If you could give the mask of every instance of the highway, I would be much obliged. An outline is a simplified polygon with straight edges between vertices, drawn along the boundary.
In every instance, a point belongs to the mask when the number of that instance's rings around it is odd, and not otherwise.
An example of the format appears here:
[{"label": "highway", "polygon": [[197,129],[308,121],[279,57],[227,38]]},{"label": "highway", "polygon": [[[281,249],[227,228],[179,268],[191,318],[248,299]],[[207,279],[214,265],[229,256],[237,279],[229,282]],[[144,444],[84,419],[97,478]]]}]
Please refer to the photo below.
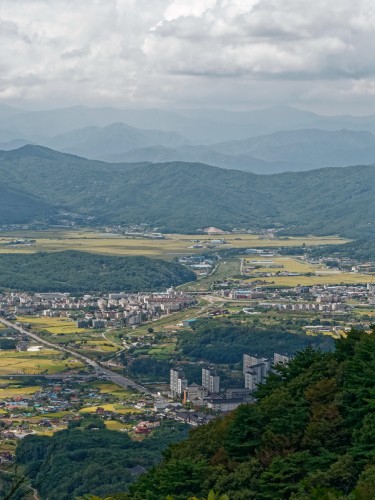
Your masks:
[{"label": "highway", "polygon": [[151,396],[161,402],[166,401],[165,399],[158,394],[151,391],[147,388],[139,384],[133,380],[110,370],[104,367],[99,363],[73,350],[53,343],[45,340],[37,335],[14,323],[4,318],[0,318],[0,323],[25,335],[43,345],[59,351],[65,352],[93,368],[97,377],[107,379],[121,387],[126,389],[131,388]]}]

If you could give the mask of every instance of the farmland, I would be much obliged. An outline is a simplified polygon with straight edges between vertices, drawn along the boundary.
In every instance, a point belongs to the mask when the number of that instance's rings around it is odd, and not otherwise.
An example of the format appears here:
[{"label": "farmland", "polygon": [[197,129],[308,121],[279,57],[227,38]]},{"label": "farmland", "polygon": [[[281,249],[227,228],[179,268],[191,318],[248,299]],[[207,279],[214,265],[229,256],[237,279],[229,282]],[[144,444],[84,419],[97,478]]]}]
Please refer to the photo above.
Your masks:
[{"label": "farmland", "polygon": [[[322,285],[372,283],[374,279],[372,274],[355,273],[333,270],[329,269],[323,265],[311,264],[300,259],[292,256],[252,258],[247,255],[243,255],[236,258],[220,260],[214,273],[207,277],[199,280],[195,283],[184,285],[180,288],[191,291],[200,291],[209,290],[213,282],[229,280],[234,283],[237,282],[243,286],[256,282],[257,286],[292,287],[300,285],[305,286]],[[242,258],[243,264],[242,275],[239,279],[240,271],[240,263]],[[247,270],[249,266],[256,269]],[[282,275],[284,274],[292,273],[288,275]]]},{"label": "farmland", "polygon": [[[367,274],[343,272],[329,269],[321,265],[310,264],[300,259],[291,257],[274,257],[270,258],[262,258],[260,262],[267,262],[274,267],[256,267],[256,273],[294,273],[299,274],[295,276],[286,276],[278,275],[271,278],[265,278],[265,281],[270,282],[276,286],[287,286],[328,284],[345,284],[368,283],[372,282],[374,276]],[[250,265],[255,263],[257,259],[251,259],[247,258],[246,260]]]},{"label": "farmland", "polygon": [[77,334],[86,332],[86,330],[81,328],[77,328],[74,321],[69,318],[65,318],[59,317],[55,318],[51,317],[43,317],[23,316],[18,317],[18,321],[30,324],[32,328],[38,331],[44,330],[48,332],[53,335],[58,335]]},{"label": "farmland", "polygon": [[48,350],[42,350],[35,352],[12,352],[0,351],[0,375],[31,374],[39,374],[43,373],[54,374],[62,372],[71,369],[81,368],[83,365],[77,361],[72,359],[62,360],[61,355],[58,351]]},{"label": "farmland", "polygon": [[[312,246],[344,243],[348,240],[332,237],[295,237],[278,239],[274,238],[268,239],[262,236],[247,234],[227,234],[220,236],[171,234],[165,235],[165,239],[159,239],[128,237],[115,234],[99,233],[88,230],[72,231],[62,231],[49,230],[45,231],[26,231],[7,233],[2,233],[0,239],[0,253],[24,253],[47,252],[59,252],[67,250],[73,250],[101,254],[123,256],[141,255],[154,258],[161,258],[170,260],[176,257],[205,252],[214,238],[225,238],[226,244],[211,246],[210,250],[243,248],[254,247],[254,248],[287,246]],[[9,244],[18,239],[36,240],[29,244]],[[197,245],[195,240],[199,240],[199,248],[192,248]]]}]

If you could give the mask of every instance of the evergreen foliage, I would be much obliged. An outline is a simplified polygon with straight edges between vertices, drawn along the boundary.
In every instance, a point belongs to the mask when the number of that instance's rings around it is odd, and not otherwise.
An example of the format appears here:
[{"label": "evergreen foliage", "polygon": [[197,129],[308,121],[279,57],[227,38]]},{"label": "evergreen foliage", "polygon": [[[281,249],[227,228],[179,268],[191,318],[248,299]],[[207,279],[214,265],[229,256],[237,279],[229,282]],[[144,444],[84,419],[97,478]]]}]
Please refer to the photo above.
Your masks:
[{"label": "evergreen foliage", "polygon": [[143,476],[130,487],[130,493],[120,496],[125,500],[164,500],[168,493],[173,500],[185,500],[193,495],[204,499],[212,489],[219,495],[226,494],[230,500],[292,500],[325,499],[369,500],[375,498],[375,328],[371,334],[353,330],[347,337],[337,341],[337,351],[324,353],[308,347],[295,356],[288,366],[281,366],[258,391],[256,404],[241,406],[228,416],[192,431],[188,439],[169,448],[162,463]]},{"label": "evergreen foliage", "polygon": [[234,320],[200,319],[192,325],[194,336],[189,330],[178,335],[178,346],[184,355],[194,359],[201,359],[220,364],[229,364],[241,362],[243,353],[251,352],[263,357],[272,357],[275,352],[285,353],[290,355],[310,345],[323,350],[329,350],[333,348],[333,341],[325,336],[321,335],[314,337],[307,337],[301,329],[300,333],[289,330],[285,326],[263,325],[256,325],[237,324]]},{"label": "evergreen foliage", "polygon": [[69,429],[55,433],[52,437],[42,436],[26,436],[17,448],[16,461],[25,467],[25,472],[31,479],[33,487],[37,488],[42,499],[57,500],[72,500],[78,496],[87,494],[104,495],[118,491],[124,491],[135,478],[132,472],[132,468],[138,465],[145,468],[152,466],[160,460],[163,449],[171,443],[181,439],[186,436],[186,426],[173,422],[167,422],[153,432],[151,436],[140,442],[132,440],[127,434],[116,431],[110,431],[106,429],[102,420],[92,417],[87,417],[81,421],[72,423]]},{"label": "evergreen foliage", "polygon": [[317,257],[328,256],[343,258],[348,258],[362,261],[371,260],[375,260],[375,243],[374,239],[361,239],[340,245],[327,245],[327,246],[309,249],[310,254]]},{"label": "evergreen foliage", "polygon": [[[215,226],[227,229],[235,227],[260,228],[271,227],[284,228],[285,233],[298,235],[315,234],[319,235],[336,234],[352,237],[375,236],[373,221],[375,217],[375,168],[371,166],[359,166],[344,168],[327,168],[306,172],[294,172],[272,175],[259,175],[214,167],[198,163],[175,162],[158,164],[113,164],[90,160],[61,153],[38,146],[26,146],[17,150],[0,153],[0,172],[3,188],[7,190],[20,190],[25,196],[14,197],[13,220],[27,222],[39,215],[54,219],[59,210],[71,212],[99,223],[150,224],[166,232],[196,232],[200,227]],[[0,210],[0,224],[10,223],[9,214]],[[29,215],[25,207],[26,201],[30,209]]]},{"label": "evergreen foliage", "polygon": [[49,291],[78,293],[120,291],[132,292],[158,290],[190,281],[194,281],[196,277],[194,273],[178,263],[138,256],[121,257],[100,255],[74,251],[67,251],[56,253],[16,254],[0,254],[0,287],[24,291],[45,292]]}]

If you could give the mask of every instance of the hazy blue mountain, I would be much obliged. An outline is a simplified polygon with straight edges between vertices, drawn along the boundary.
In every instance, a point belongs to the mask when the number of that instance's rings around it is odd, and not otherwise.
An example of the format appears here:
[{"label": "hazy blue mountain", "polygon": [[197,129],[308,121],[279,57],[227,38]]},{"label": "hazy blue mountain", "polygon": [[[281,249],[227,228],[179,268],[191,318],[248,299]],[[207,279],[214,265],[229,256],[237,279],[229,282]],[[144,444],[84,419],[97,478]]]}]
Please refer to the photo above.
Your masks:
[{"label": "hazy blue mountain", "polygon": [[326,131],[314,129],[306,130],[282,131],[240,141],[232,141],[211,145],[210,148],[220,153],[233,156],[240,155],[249,155],[268,162],[283,162],[292,166],[291,170],[302,170],[330,166],[346,166],[354,163],[363,164],[375,162],[375,137],[372,133],[365,131],[342,130],[336,131]]},{"label": "hazy blue mountain", "polygon": [[25,135],[29,136],[37,132],[40,136],[50,137],[74,130],[91,126],[105,127],[114,123],[124,122],[132,126],[139,128],[167,130],[177,130],[177,125],[181,117],[171,111],[165,110],[151,109],[141,110],[106,108],[91,108],[83,106],[73,106],[73,107],[40,111],[36,111],[20,114],[9,120],[6,129],[23,131]]},{"label": "hazy blue mountain", "polygon": [[157,130],[140,130],[122,123],[116,123],[103,127],[89,127],[68,132],[55,137],[48,141],[48,146],[52,148],[79,155],[89,158],[96,158],[108,154],[113,154],[125,152],[137,148],[148,147],[152,146],[177,147],[188,141],[176,132],[168,132]]},{"label": "hazy blue mountain", "polygon": [[0,151],[8,151],[20,148],[21,147],[30,144],[30,140],[20,139],[11,139],[13,140],[5,141],[1,141],[0,144]]},{"label": "hazy blue mountain", "polygon": [[23,111],[19,109],[5,104],[4,103],[0,103],[0,120],[4,120],[9,118],[9,117],[13,116],[22,112]]},{"label": "hazy blue mountain", "polygon": [[157,109],[125,109],[103,108],[90,108],[83,106],[74,106],[67,108],[27,112],[22,112],[10,117],[0,114],[0,128],[4,128],[13,132],[13,138],[28,137],[33,140],[41,140],[74,130],[91,126],[105,127],[113,123],[123,122],[136,128],[145,129],[156,129],[164,131],[174,131],[197,143],[206,143],[231,139],[240,139],[270,131],[266,128],[261,127],[253,120],[248,126],[244,126],[242,114],[234,113],[231,122],[225,112],[219,119],[220,112],[214,113],[208,113],[206,109],[195,113],[190,117],[188,112]]},{"label": "hazy blue mountain", "polygon": [[131,150],[119,153],[103,155],[99,156],[99,159],[107,162],[118,163],[124,162],[129,163],[143,161],[157,163],[161,163],[175,161],[185,161],[189,154],[185,154],[176,149],[170,148],[163,146],[157,145],[148,147],[132,149]]},{"label": "hazy blue mountain", "polygon": [[75,106],[67,108],[37,111],[24,111],[0,106],[0,128],[10,131],[12,135],[11,139],[27,138],[32,141],[47,144],[45,139],[74,130],[93,126],[104,127],[114,123],[125,123],[134,128],[177,132],[195,144],[207,144],[231,140],[239,140],[271,133],[280,130],[319,128],[323,130],[336,130],[344,128],[355,130],[367,130],[375,133],[375,116],[354,117],[346,115],[340,116],[324,116],[286,106],[280,106],[257,110],[243,111],[232,111],[216,109],[180,109],[176,110],[160,109],[135,109],[93,108],[82,106]]},{"label": "hazy blue mountain", "polygon": [[[96,223],[117,224],[147,223],[166,231],[195,231],[200,228],[214,225],[221,228],[245,227],[250,228],[283,227],[285,232],[292,234],[341,234],[347,236],[375,236],[375,166],[357,166],[345,168],[327,168],[305,172],[295,172],[272,175],[257,175],[250,173],[213,167],[198,163],[175,162],[158,164],[143,163],[127,164],[115,164],[93,161],[57,152],[38,146],[26,146],[17,150],[0,153],[0,172],[3,190],[23,192],[25,198],[39,204],[45,217],[51,217],[61,209],[92,218]],[[23,196],[14,198],[19,204],[19,219],[29,220],[33,216],[24,210]],[[0,209],[0,223],[7,223],[7,216]],[[17,212],[17,204],[13,208],[13,217]]]},{"label": "hazy blue mountain", "polygon": [[204,116],[211,121],[217,121],[225,123],[236,123],[244,125],[252,125],[269,129],[270,127],[284,129],[287,127],[311,123],[324,117],[312,112],[301,110],[288,106],[283,105],[270,107],[246,111],[238,111],[214,109],[205,109],[179,110],[180,113],[192,119],[200,119]]},{"label": "hazy blue mountain", "polygon": [[99,156],[101,160],[115,163],[122,162],[139,162],[144,161],[157,163],[183,161],[184,162],[193,162],[204,163],[222,168],[241,170],[249,172],[264,174],[276,173],[291,170],[299,170],[298,165],[291,165],[291,163],[279,162],[269,162],[255,158],[249,155],[226,155],[213,150],[206,146],[194,146],[186,145],[175,149],[158,146],[134,149],[120,154],[111,154]]},{"label": "hazy blue mountain", "polygon": [[14,133],[8,130],[4,129],[0,129],[0,141],[3,142],[9,142],[13,140],[17,140],[21,138],[19,137],[15,137]]},{"label": "hazy blue mountain", "polygon": [[347,166],[353,164],[367,164],[375,162],[375,136],[369,132],[344,130],[331,132],[313,129],[293,131],[281,131],[240,141],[229,141],[208,146],[186,145],[171,149],[157,147],[151,148],[139,148],[115,155],[104,155],[99,157],[105,161],[122,162],[149,161],[154,163],[172,161],[199,162],[221,167],[263,174],[278,173],[288,171],[299,171],[330,166]]}]

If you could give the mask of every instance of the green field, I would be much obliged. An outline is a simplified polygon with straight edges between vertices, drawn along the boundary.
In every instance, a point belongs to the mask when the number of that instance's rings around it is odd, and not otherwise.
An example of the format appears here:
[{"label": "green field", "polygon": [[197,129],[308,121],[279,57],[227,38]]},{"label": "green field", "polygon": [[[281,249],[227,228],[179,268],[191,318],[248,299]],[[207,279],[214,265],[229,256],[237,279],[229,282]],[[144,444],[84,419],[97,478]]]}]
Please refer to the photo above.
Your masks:
[{"label": "green field", "polygon": [[52,350],[44,350],[37,352],[18,352],[0,351],[0,375],[33,374],[37,374],[46,373],[50,374],[59,373],[67,370],[81,368],[83,365],[79,362],[71,359],[65,360],[59,359],[60,353]]},{"label": "green field", "polygon": [[[299,285],[340,284],[345,284],[368,283],[372,282],[374,277],[370,274],[366,274],[343,272],[332,270],[324,266],[310,264],[300,259],[290,257],[250,258],[246,257],[246,262],[250,265],[254,265],[254,261],[260,260],[272,263],[278,267],[272,268],[266,267],[262,267],[255,270],[256,273],[275,273],[284,271],[294,273],[302,273],[298,276],[275,276],[262,278],[268,283],[272,283],[276,286],[295,286]],[[303,274],[313,273],[310,277]]]},{"label": "green field", "polygon": [[[201,279],[194,283],[181,286],[180,288],[191,291],[200,291],[209,290],[211,285],[214,281],[233,280],[240,286],[248,285],[254,282],[259,281],[263,282],[257,286],[279,286],[292,287],[300,285],[307,286],[328,284],[362,284],[374,282],[374,274],[369,274],[353,273],[336,271],[323,266],[310,264],[294,257],[251,257],[247,256],[241,256],[235,259],[224,259],[219,262],[216,271],[208,277]],[[243,268],[245,271],[247,266],[256,266],[257,261],[265,262],[267,261],[276,267],[270,268],[265,264],[247,272],[243,272],[242,278],[237,278],[240,274],[240,263],[241,257],[245,262]],[[286,271],[292,273],[300,273],[296,276],[257,276],[261,273],[281,273]]]},{"label": "green field", "polygon": [[83,413],[95,413],[97,409],[98,408],[102,408],[107,411],[115,412],[121,414],[137,413],[141,413],[144,411],[133,407],[129,407],[124,405],[118,404],[99,404],[97,405],[83,408],[78,412]]},{"label": "green field", "polygon": [[53,335],[74,334],[84,333],[88,330],[76,327],[75,322],[69,318],[40,317],[28,316],[20,316],[16,318],[18,322],[28,323],[32,325],[33,330],[38,331],[45,330]]},{"label": "green field", "polygon": [[[39,386],[18,387],[14,385],[5,384],[0,378],[0,400],[7,398],[11,398],[20,396],[24,396],[31,395],[39,391],[41,387]],[[7,386],[3,389],[4,384],[5,385]]]},{"label": "green field", "polygon": [[[41,251],[50,252],[58,252],[66,250],[75,250],[101,254],[126,256],[139,255],[158,258],[171,259],[180,256],[206,252],[208,246],[212,240],[225,238],[227,244],[214,245],[209,251],[227,249],[290,246],[300,246],[304,244],[308,246],[345,243],[347,240],[334,237],[295,237],[278,239],[274,238],[269,239],[256,235],[245,234],[207,235],[191,235],[173,234],[165,235],[165,239],[136,238],[93,232],[92,230],[66,231],[47,230],[37,232],[33,231],[8,233],[2,233],[0,239],[0,253],[32,253]],[[20,245],[8,246],[3,245],[20,238],[36,239],[36,243],[31,246]],[[192,248],[196,243],[192,240],[199,240],[203,248]]]}]

